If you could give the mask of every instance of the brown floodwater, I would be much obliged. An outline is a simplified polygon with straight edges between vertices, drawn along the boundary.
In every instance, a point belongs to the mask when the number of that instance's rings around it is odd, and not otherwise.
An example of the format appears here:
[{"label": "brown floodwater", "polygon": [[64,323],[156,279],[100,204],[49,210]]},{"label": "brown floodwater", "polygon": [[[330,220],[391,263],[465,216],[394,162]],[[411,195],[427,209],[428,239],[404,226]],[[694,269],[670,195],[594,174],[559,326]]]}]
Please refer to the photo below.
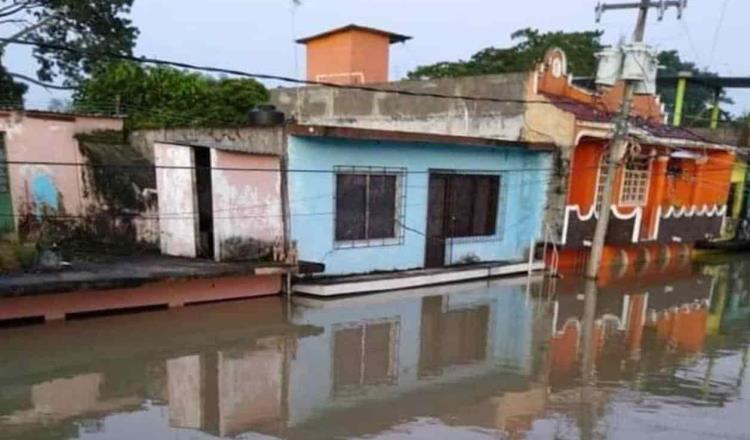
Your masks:
[{"label": "brown floodwater", "polygon": [[750,439],[750,258],[734,257],[727,261],[696,265],[685,262],[674,267],[657,264],[609,273],[595,286],[586,286],[574,277],[555,280],[502,279],[330,300],[269,298],[0,330],[0,439],[298,439],[494,439],[499,438],[572,439],[581,438]]}]

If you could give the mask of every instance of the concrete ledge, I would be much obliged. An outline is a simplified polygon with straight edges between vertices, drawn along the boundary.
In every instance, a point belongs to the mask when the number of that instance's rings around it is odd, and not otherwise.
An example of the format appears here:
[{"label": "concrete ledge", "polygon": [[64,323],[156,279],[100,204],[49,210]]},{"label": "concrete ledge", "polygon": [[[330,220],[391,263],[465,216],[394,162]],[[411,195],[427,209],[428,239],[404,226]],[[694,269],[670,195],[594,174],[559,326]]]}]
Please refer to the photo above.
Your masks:
[{"label": "concrete ledge", "polygon": [[411,289],[405,289],[394,291],[377,292],[363,295],[352,295],[329,298],[317,296],[305,295],[294,296],[292,300],[293,304],[310,308],[331,309],[353,307],[351,306],[363,307],[391,302],[403,298],[416,298],[466,293],[490,287],[502,287],[525,286],[530,282],[538,286],[544,279],[542,272],[536,272],[529,277],[525,274],[492,279],[477,280],[433,286],[424,286]]},{"label": "concrete ledge", "polygon": [[79,290],[101,290],[131,288],[159,281],[216,278],[236,276],[257,276],[278,275],[296,271],[296,267],[279,263],[255,262],[216,262],[211,260],[182,258],[159,255],[142,255],[126,257],[108,257],[96,262],[73,263],[73,267],[50,271],[13,274],[0,277],[0,298],[69,292]]},{"label": "concrete ledge", "polygon": [[[320,280],[301,281],[293,286],[293,292],[324,297],[352,294],[357,294],[414,288],[417,287],[480,279],[527,272],[530,265],[526,262],[506,263],[487,263],[479,265],[408,271],[400,271],[387,274],[378,274],[363,276],[331,278]],[[535,271],[541,270],[545,267],[543,262],[534,262],[531,269]]]}]

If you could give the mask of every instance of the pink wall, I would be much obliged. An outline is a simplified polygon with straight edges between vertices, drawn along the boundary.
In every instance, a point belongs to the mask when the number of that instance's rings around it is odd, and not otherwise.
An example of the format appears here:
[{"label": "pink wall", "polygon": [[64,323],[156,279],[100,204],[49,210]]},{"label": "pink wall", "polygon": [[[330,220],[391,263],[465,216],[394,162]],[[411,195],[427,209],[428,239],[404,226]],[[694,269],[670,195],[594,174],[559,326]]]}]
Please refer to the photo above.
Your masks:
[{"label": "pink wall", "polygon": [[277,240],[282,240],[284,228],[282,212],[280,161],[276,156],[239,153],[211,149],[212,166],[216,168],[232,168],[232,170],[216,169],[212,171],[213,204],[215,240],[215,254],[222,257],[231,256],[232,250],[226,241],[234,238],[272,245]]},{"label": "pink wall", "polygon": [[[0,117],[0,131],[5,131],[5,144],[9,162],[40,162],[79,163],[83,161],[74,134],[99,130],[122,130],[122,120],[117,118],[81,117],[65,115],[16,112],[1,112]],[[46,202],[54,210],[63,210],[68,215],[81,215],[90,201],[84,200],[84,190],[80,167],[74,166],[31,164],[8,164],[14,212],[17,216],[25,213],[33,202],[39,205]]]},{"label": "pink wall", "polygon": [[0,320],[44,316],[47,320],[62,319],[69,313],[110,310],[146,306],[167,305],[171,307],[178,307],[191,303],[231,299],[235,299],[278,294],[281,290],[281,275],[248,275],[228,277],[156,282],[137,287],[108,290],[83,290],[67,293],[5,298],[0,300]]}]

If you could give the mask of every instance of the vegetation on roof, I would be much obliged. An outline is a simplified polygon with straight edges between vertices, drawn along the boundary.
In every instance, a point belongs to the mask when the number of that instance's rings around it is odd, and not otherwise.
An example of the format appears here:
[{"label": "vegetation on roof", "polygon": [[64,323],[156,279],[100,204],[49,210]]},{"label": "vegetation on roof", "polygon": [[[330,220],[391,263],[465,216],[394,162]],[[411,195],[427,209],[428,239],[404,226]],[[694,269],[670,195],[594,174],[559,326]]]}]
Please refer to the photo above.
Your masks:
[{"label": "vegetation on roof", "polygon": [[126,115],[125,125],[127,130],[150,128],[203,126],[236,126],[246,123],[248,111],[256,105],[267,101],[269,97],[267,89],[256,80],[245,78],[219,78],[164,66],[145,66],[131,61],[118,61],[100,65],[91,77],[81,82],[73,97],[73,110],[81,112],[119,114]]}]

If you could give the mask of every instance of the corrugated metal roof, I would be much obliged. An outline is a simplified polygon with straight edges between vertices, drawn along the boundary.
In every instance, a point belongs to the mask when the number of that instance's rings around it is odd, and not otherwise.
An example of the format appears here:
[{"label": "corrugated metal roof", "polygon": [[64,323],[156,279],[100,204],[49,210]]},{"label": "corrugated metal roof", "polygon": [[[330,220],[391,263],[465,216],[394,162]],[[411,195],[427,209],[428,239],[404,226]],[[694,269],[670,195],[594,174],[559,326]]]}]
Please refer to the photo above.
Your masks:
[{"label": "corrugated metal roof", "polygon": [[[611,123],[614,121],[616,114],[605,109],[588,104],[563,98],[551,96],[547,96],[553,103],[557,107],[576,116],[580,120],[592,122]],[[712,143],[703,137],[686,128],[670,126],[670,125],[658,123],[639,117],[631,117],[630,121],[635,127],[639,128],[656,137],[663,138]]]}]

